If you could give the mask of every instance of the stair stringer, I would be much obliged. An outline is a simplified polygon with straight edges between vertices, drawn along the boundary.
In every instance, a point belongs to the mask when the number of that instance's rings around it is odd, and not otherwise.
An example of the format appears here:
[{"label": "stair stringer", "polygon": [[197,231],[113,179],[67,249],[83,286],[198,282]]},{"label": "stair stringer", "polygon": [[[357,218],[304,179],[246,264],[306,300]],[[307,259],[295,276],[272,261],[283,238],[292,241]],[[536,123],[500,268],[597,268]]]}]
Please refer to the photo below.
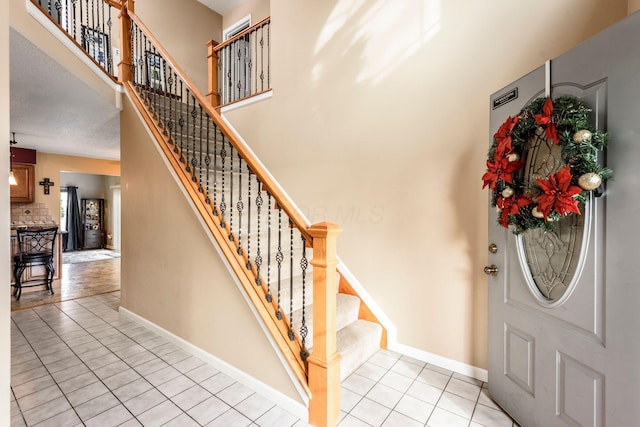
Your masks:
[{"label": "stair stringer", "polygon": [[[306,406],[304,411],[296,410],[295,414],[304,420],[308,415],[307,411],[309,403],[310,393],[303,368],[292,354],[291,344],[284,341],[288,330],[283,327],[274,330],[267,325],[269,318],[274,325],[281,325],[283,322],[275,321],[275,316],[268,308],[269,303],[255,291],[260,288],[255,286],[249,271],[245,269],[246,259],[242,255],[238,255],[235,244],[228,239],[228,228],[222,228],[211,212],[210,206],[204,201],[204,195],[191,185],[191,179],[180,165],[177,157],[165,142],[161,131],[155,124],[151,127],[152,119],[130,83],[125,83],[125,94],[134,106],[136,113],[153,141],[156,148],[179,188],[187,200],[216,251],[219,255],[252,312],[273,348],[301,399]],[[265,394],[271,396],[273,392],[285,403],[285,407],[295,407],[301,404],[264,384],[264,388],[270,390]],[[299,343],[296,350],[299,351]]]}]

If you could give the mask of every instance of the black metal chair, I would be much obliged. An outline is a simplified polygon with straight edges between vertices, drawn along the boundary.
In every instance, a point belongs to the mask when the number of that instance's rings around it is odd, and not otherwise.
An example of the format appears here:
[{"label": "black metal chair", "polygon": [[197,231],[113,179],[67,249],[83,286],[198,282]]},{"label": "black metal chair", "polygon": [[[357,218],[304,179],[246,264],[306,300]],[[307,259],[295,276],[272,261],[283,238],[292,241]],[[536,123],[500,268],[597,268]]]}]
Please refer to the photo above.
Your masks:
[{"label": "black metal chair", "polygon": [[[58,227],[52,228],[17,230],[18,254],[14,256],[14,267],[13,272],[15,280],[15,294],[16,300],[20,299],[22,288],[36,286],[45,284],[52,295],[54,292],[52,286],[55,270],[53,261],[55,244],[55,240],[58,232]],[[22,276],[26,268],[35,266],[44,266],[47,273],[44,279],[40,278],[34,279],[22,280]]]}]

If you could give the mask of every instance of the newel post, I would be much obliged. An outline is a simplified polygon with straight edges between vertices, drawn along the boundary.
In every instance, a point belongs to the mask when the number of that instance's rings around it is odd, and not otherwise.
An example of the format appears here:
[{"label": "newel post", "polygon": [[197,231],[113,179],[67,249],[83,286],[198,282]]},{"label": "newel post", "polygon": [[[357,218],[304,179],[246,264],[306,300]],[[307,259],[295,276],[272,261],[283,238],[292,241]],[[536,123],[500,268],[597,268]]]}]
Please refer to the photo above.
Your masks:
[{"label": "newel post", "polygon": [[213,40],[207,41],[207,48],[208,52],[207,56],[208,72],[208,88],[207,99],[213,107],[219,106],[220,102],[218,88],[218,52],[214,49],[219,43]]},{"label": "newel post", "polygon": [[308,230],[313,239],[313,257],[311,261],[313,268],[313,351],[308,360],[309,385],[311,392],[309,415],[309,423],[317,427],[335,426],[339,420],[340,400],[340,363],[341,357],[336,351],[336,298],[338,282],[336,275],[336,269],[338,262],[336,251],[336,238],[342,231],[338,225],[326,222],[311,225]]},{"label": "newel post", "polygon": [[134,0],[122,0],[122,5],[120,19],[120,50],[121,60],[118,66],[118,74],[119,82],[121,83],[132,80],[132,71],[131,67],[132,63],[131,40],[131,20],[129,13],[134,13]]}]

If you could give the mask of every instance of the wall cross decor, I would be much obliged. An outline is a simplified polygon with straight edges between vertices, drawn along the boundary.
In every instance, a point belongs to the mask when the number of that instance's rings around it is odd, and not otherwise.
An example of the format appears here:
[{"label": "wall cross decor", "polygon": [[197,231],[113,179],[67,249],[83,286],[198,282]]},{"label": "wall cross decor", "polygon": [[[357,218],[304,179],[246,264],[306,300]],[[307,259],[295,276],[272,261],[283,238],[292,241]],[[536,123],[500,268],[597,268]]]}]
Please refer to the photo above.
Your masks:
[{"label": "wall cross decor", "polygon": [[46,195],[50,194],[50,187],[55,185],[55,183],[49,180],[51,179],[48,178],[44,178],[44,180],[39,182],[39,186],[40,185],[44,187],[44,194]]}]

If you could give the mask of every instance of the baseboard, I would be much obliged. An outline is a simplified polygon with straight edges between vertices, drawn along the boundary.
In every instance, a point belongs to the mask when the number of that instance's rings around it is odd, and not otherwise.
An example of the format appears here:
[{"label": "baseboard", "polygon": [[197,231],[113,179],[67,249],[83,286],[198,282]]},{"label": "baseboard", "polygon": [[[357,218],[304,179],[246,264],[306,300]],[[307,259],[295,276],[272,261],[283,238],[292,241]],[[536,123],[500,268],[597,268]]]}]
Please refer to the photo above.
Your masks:
[{"label": "baseboard", "polygon": [[488,370],[480,368],[434,354],[407,345],[396,343],[389,343],[389,349],[425,362],[477,379],[486,382],[488,381]]},{"label": "baseboard", "polygon": [[186,352],[200,359],[206,363],[260,394],[267,399],[291,413],[305,422],[308,418],[308,408],[301,403],[296,401],[288,396],[262,382],[189,342],[167,330],[121,306],[119,310],[121,316],[138,324],[148,329],[171,342]]}]

